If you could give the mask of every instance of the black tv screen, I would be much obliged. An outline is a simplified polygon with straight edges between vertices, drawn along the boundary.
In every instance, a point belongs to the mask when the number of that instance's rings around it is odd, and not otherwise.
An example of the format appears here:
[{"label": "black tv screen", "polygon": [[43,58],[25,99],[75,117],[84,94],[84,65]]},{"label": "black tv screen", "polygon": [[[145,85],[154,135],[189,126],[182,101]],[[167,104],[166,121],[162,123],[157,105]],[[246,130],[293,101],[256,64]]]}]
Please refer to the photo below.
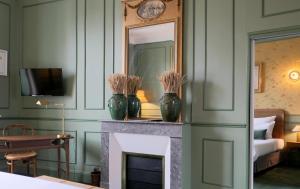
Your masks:
[{"label": "black tv screen", "polygon": [[63,85],[62,69],[60,68],[44,68],[40,69],[22,68],[24,69],[20,69],[21,87],[21,95],[24,96],[64,96]]}]

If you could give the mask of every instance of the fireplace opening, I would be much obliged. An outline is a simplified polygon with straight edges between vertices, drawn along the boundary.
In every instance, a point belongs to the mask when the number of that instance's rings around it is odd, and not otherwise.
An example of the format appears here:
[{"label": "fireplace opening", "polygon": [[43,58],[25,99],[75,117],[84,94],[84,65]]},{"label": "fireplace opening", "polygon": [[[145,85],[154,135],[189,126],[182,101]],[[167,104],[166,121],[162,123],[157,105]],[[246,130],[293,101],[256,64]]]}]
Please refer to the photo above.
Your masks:
[{"label": "fireplace opening", "polygon": [[123,180],[122,184],[123,188],[121,189],[164,189],[164,156],[149,155],[129,153],[123,153]]}]

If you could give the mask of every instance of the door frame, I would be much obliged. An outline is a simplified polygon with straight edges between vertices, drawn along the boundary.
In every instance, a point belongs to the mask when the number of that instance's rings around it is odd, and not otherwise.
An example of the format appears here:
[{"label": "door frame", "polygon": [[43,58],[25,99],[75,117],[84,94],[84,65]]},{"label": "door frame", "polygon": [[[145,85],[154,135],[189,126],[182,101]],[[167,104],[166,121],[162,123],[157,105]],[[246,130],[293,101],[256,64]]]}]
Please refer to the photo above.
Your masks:
[{"label": "door frame", "polygon": [[253,140],[254,132],[253,128],[254,108],[254,96],[253,77],[254,71],[253,73],[255,62],[255,46],[257,42],[263,42],[274,41],[292,38],[300,37],[300,26],[296,26],[298,27],[279,28],[279,29],[260,31],[261,32],[255,32],[249,33],[248,38],[249,42],[248,43],[249,50],[248,67],[248,85],[249,103],[248,108],[249,106],[248,114],[249,136],[249,147],[248,145],[249,150],[248,163],[249,163],[248,168],[249,168],[248,172],[249,176],[248,183],[248,187],[249,189],[253,189],[254,185],[253,174],[253,155],[252,157],[253,150],[252,146],[253,144]]}]

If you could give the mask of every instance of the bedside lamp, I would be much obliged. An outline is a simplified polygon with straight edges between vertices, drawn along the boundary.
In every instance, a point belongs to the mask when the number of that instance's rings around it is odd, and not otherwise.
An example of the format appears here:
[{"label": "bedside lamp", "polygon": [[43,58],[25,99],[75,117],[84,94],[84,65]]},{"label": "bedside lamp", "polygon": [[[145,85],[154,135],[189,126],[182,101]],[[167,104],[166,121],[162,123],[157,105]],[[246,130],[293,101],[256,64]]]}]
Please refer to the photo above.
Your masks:
[{"label": "bedside lamp", "polygon": [[62,102],[61,104],[55,103],[51,103],[46,99],[41,99],[37,101],[36,104],[36,105],[41,106],[45,106],[47,109],[48,105],[53,104],[54,106],[58,106],[61,107],[62,111],[62,133],[58,134],[57,133],[57,138],[64,138],[70,136],[67,134],[65,134],[65,116],[64,105]]},{"label": "bedside lamp", "polygon": [[300,142],[300,125],[296,125],[292,131],[295,132],[297,132],[297,142]]}]

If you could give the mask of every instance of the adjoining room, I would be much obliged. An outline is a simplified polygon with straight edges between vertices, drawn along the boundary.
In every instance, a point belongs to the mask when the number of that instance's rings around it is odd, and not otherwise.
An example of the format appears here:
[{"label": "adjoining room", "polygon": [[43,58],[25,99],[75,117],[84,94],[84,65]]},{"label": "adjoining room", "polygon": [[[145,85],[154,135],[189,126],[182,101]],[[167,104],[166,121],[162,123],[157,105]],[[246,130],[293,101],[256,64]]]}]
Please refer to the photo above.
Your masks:
[{"label": "adjoining room", "polygon": [[299,142],[298,138],[299,126],[296,120],[300,113],[298,108],[300,92],[299,91],[299,83],[300,75],[298,71],[300,68],[300,57],[298,52],[300,49],[300,38],[296,36],[290,36],[292,37],[272,38],[262,40],[255,43],[255,59],[253,84],[254,88],[254,119],[253,124],[254,136],[252,157],[253,157],[254,189],[269,188],[298,188],[300,185],[299,178],[300,172],[298,155],[299,151]]}]

